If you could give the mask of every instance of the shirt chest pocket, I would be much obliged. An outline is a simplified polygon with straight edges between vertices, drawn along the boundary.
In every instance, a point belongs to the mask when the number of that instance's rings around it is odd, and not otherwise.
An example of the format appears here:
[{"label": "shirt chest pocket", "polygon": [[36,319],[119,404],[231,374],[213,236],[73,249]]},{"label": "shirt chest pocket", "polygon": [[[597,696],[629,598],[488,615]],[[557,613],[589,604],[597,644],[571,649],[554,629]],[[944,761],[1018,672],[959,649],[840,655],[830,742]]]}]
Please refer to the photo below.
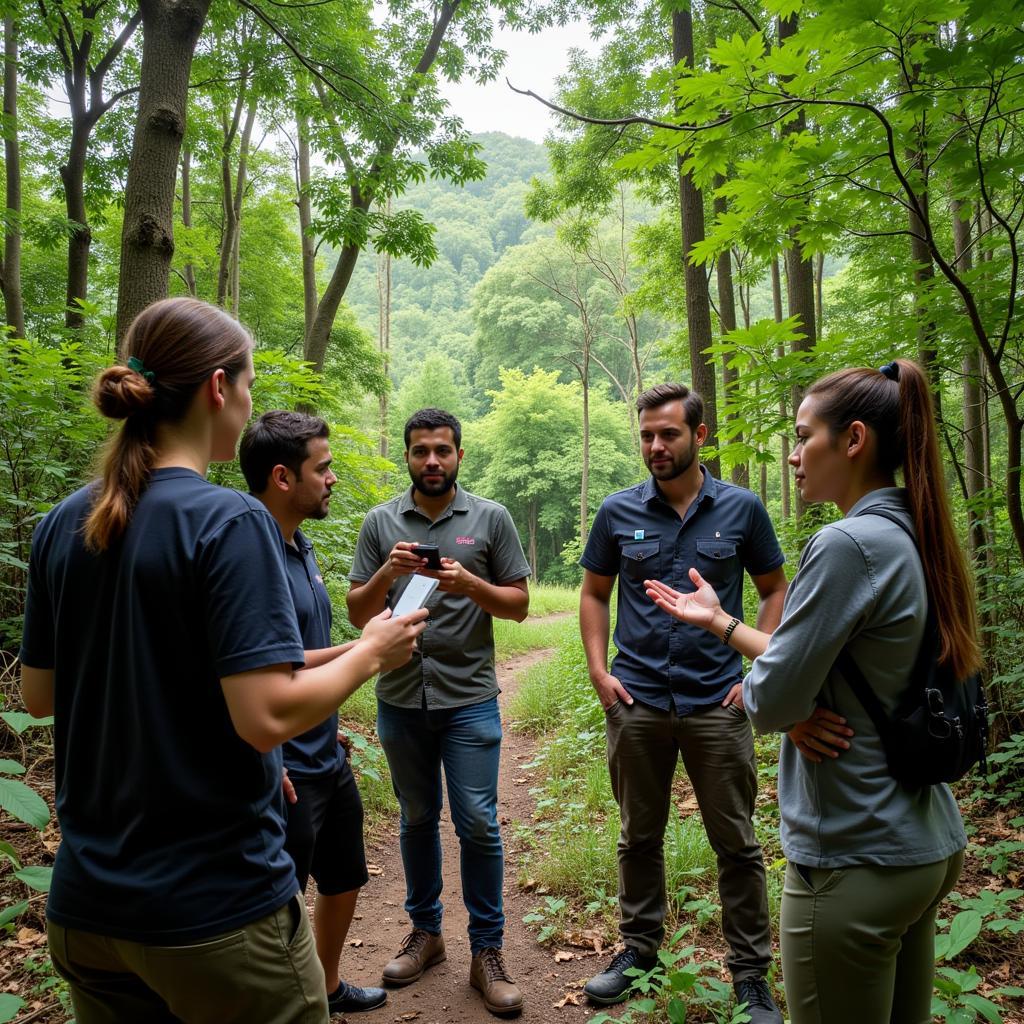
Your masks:
[{"label": "shirt chest pocket", "polygon": [[660,563],[660,541],[647,539],[643,541],[630,542],[622,544],[620,564],[621,573],[629,578],[641,581],[647,579],[659,579],[661,574]]},{"label": "shirt chest pocket", "polygon": [[720,539],[697,538],[696,543],[696,568],[705,579],[713,585],[722,583],[731,579],[741,570],[735,541]]}]

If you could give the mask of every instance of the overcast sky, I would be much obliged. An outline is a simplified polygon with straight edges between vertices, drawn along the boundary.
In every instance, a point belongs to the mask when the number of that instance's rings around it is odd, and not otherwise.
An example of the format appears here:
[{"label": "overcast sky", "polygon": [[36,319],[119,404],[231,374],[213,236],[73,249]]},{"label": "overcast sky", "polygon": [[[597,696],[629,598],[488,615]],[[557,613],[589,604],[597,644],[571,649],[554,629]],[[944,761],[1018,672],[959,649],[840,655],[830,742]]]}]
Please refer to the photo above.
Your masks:
[{"label": "overcast sky", "polygon": [[451,101],[453,113],[460,116],[470,133],[499,131],[541,142],[553,124],[553,114],[535,100],[512,93],[505,81],[506,76],[518,89],[529,89],[546,98],[553,98],[555,78],[566,69],[569,49],[577,47],[596,54],[601,44],[590,39],[588,24],[581,22],[573,25],[548,29],[537,35],[503,29],[496,30],[493,41],[495,46],[506,51],[508,56],[504,69],[496,81],[483,85],[467,81],[459,84],[442,83],[442,93]]}]

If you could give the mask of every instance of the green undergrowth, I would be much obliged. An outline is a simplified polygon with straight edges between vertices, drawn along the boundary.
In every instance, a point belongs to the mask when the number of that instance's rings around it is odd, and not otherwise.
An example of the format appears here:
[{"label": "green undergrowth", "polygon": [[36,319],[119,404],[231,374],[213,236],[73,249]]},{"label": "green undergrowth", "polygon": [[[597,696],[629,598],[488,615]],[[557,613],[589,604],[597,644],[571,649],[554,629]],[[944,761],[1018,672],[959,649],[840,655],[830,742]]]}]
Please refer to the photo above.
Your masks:
[{"label": "green undergrowth", "polygon": [[[536,807],[534,821],[518,825],[519,883],[536,897],[524,919],[542,943],[586,945],[617,942],[617,847],[619,816],[608,778],[603,712],[591,686],[575,620],[561,622],[553,656],[527,670],[510,707],[511,727],[537,738],[534,759],[521,767],[530,776]],[[1024,943],[1019,832],[1024,819],[1014,814],[1023,802],[1024,782],[1001,777],[1024,740],[1014,736],[990,756],[990,773],[965,802],[970,857],[959,886],[940,910],[936,947],[937,971],[933,1015],[948,1024],[1020,1020],[1003,1013],[1024,995],[1024,988],[1005,983],[1004,964]],[[749,1018],[736,1005],[721,964],[727,950],[722,939],[715,859],[680,766],[665,839],[668,938],[653,972],[637,972],[634,999],[611,1015],[597,1014],[594,1024],[614,1019],[645,1024],[684,1021],[739,1024]],[[779,816],[776,791],[780,736],[755,736],[759,792],[754,824],[765,855],[770,916],[776,935],[785,868],[779,841]],[[784,1006],[781,971],[770,978],[777,1001]],[[970,819],[981,810],[987,815],[981,828]]]}]

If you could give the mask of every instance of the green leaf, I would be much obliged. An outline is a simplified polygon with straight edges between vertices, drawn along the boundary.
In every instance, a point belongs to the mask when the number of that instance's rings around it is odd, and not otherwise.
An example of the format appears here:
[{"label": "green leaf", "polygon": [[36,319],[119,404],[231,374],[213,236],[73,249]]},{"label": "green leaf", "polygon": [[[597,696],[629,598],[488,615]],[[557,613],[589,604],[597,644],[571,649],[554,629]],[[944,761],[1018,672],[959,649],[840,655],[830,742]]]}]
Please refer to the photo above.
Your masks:
[{"label": "green leaf", "polygon": [[24,774],[26,770],[23,765],[16,761],[4,758],[0,758],[0,773],[19,775]]},{"label": "green leaf", "polygon": [[670,1024],[685,1024],[686,1018],[686,1004],[677,997],[673,997],[667,1005],[667,1013]]},{"label": "green leaf", "polygon": [[989,1000],[979,995],[973,994],[967,994],[962,997],[963,1002],[977,1011],[983,1017],[992,1024],[1002,1024],[1002,1019],[997,1007]]},{"label": "green leaf", "polygon": [[30,727],[37,726],[48,726],[53,725],[54,721],[53,715],[43,718],[36,718],[26,713],[20,712],[0,712],[0,716],[19,736]]},{"label": "green leaf", "polygon": [[942,959],[951,960],[970,945],[977,937],[981,930],[983,922],[981,915],[977,911],[969,910],[957,914],[950,926],[948,944],[942,954]]},{"label": "green leaf", "polygon": [[15,872],[15,877],[33,889],[40,892],[48,892],[50,888],[52,879],[52,867],[32,865]]},{"label": "green leaf", "polygon": [[18,997],[8,993],[0,993],[0,1024],[4,1024],[13,1020],[25,1004],[23,1000]]},{"label": "green leaf", "polygon": [[0,927],[6,925],[15,919],[27,909],[30,901],[26,900],[4,908],[0,912]]},{"label": "green leaf", "polygon": [[50,817],[49,809],[44,800],[28,786],[19,780],[0,777],[0,808],[22,821],[40,830],[46,827]]}]

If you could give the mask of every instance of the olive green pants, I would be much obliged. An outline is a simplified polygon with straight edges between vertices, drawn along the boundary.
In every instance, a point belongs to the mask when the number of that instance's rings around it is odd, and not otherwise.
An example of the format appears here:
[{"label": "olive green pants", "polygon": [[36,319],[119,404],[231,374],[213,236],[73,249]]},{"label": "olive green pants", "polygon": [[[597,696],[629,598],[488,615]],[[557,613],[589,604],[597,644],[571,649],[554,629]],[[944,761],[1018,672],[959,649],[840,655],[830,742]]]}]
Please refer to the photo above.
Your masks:
[{"label": "olive green pants", "polygon": [[234,931],[188,946],[157,946],[117,939],[48,922],[47,930],[51,956],[56,970],[70,985],[76,1024],[272,1024],[325,1024],[329,1021],[323,972],[316,954],[312,932],[304,906],[297,896],[276,912]]},{"label": "olive green pants", "polygon": [[781,947],[786,998],[791,1024],[929,1024],[934,971],[935,918],[938,905],[955,885],[963,863],[962,850],[940,862],[905,867],[855,866],[832,870],[787,866],[781,913]]},{"label": "olive green pants", "polygon": [[611,786],[621,812],[621,831],[618,844],[620,932],[624,942],[646,956],[654,956],[663,940],[666,908],[664,837],[671,806],[673,777],[680,755],[693,788],[710,845],[716,854],[723,934],[731,950],[725,962],[735,981],[766,975],[772,958],[766,880],[762,851],[751,825],[758,786],[751,726],[745,714],[734,707],[709,706],[683,717],[635,701],[631,706],[618,702],[606,710],[606,733]]}]

